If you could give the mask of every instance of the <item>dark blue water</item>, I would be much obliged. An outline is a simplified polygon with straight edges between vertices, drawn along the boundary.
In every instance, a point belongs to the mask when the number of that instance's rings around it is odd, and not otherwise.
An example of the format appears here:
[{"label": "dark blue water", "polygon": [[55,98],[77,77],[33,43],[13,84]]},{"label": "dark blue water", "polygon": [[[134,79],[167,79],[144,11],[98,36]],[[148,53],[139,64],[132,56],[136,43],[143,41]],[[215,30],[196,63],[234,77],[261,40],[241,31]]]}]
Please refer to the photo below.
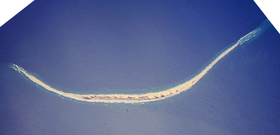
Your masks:
[{"label": "dark blue water", "polygon": [[201,80],[191,89],[177,96],[160,101],[142,104],[105,104],[99,103],[93,104],[78,102],[63,98],[34,85],[19,74],[8,67],[8,63],[15,63],[41,78],[47,83],[58,89],[69,92],[80,93],[138,93],[154,91],[171,86],[194,75],[219,52],[255,28],[266,19],[253,2],[235,1],[221,1],[207,2],[203,1],[189,2],[182,1],[172,2],[168,1],[136,2],[105,2],[101,1],[75,2],[51,1],[47,3],[36,1],[16,17],[0,28],[0,76],[1,104],[0,115],[0,134],[162,134],[277,134],[279,130],[280,120],[277,115],[279,111],[279,87],[278,82],[280,78],[279,69],[279,35],[272,26],[255,40],[239,47],[224,58]]}]

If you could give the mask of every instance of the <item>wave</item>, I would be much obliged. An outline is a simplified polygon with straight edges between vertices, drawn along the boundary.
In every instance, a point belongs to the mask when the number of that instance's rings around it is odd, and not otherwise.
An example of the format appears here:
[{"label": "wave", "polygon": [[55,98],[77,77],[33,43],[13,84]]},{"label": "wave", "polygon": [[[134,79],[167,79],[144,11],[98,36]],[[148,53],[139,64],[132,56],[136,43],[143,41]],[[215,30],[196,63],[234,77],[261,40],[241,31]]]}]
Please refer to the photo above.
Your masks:
[{"label": "wave", "polygon": [[141,94],[83,94],[67,93],[52,87],[41,80],[35,76],[29,73],[23,68],[15,64],[10,64],[10,67],[21,74],[26,77],[34,83],[43,88],[47,90],[67,98],[74,99],[79,101],[88,102],[92,102],[115,103],[140,103],[161,100],[177,95],[183,92],[188,90],[198,82],[202,77],[206,75],[209,70],[224,57],[232,51],[238,46],[241,45],[259,35],[269,26],[270,26],[270,22],[266,19],[261,25],[254,30],[239,39],[235,44],[228,48],[220,54],[201,71],[192,78],[185,82],[173,87],[157,92],[153,92]]},{"label": "wave", "polygon": [[240,45],[250,40],[254,39],[270,26],[272,24],[267,20],[266,20],[254,30],[244,36],[238,40],[238,42]]}]

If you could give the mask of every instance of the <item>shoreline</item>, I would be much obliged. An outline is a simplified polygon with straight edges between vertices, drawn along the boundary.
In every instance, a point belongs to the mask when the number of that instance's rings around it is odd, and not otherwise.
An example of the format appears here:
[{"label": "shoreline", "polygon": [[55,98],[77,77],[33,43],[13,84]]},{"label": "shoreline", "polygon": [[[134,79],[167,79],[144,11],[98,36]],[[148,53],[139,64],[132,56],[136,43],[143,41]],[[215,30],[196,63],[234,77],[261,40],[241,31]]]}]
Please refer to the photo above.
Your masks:
[{"label": "shoreline", "polygon": [[115,103],[141,103],[161,100],[177,95],[183,92],[188,90],[193,86],[212,69],[215,64],[217,63],[224,57],[236,48],[236,47],[245,43],[260,35],[270,24],[268,20],[265,20],[261,25],[254,30],[242,37],[234,44],[223,51],[218,55],[214,58],[212,60],[208,65],[190,79],[182,83],[170,88],[161,91],[144,93],[142,94],[77,94],[64,92],[60,90],[56,89],[49,85],[45,83],[37,77],[29,73],[23,68],[15,64],[11,64],[10,67],[11,68],[17,71],[24,76],[39,86],[40,86],[47,90],[57,94],[61,96],[65,97],[79,101],[90,102]]}]

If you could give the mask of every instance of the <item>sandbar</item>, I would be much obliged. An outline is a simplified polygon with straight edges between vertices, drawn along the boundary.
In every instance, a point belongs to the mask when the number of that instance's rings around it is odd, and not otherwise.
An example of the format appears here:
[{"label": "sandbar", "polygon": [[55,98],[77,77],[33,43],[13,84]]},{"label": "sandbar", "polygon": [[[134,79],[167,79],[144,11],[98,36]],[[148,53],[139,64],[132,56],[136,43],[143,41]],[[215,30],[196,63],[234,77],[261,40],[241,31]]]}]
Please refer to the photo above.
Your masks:
[{"label": "sandbar", "polygon": [[211,62],[200,72],[192,78],[187,81],[176,86],[161,91],[139,94],[81,94],[69,93],[59,90],[48,85],[33,75],[29,73],[23,68],[15,64],[11,64],[10,67],[23,75],[39,86],[42,87],[47,90],[67,98],[74,99],[79,101],[90,102],[116,103],[140,103],[161,100],[177,95],[183,92],[188,90],[198,82],[202,77],[206,75],[209,70],[224,57],[228,54],[238,46],[250,40],[261,33],[264,29],[264,26],[268,25],[269,22],[266,20],[259,27],[242,37],[234,44],[225,50],[220,54]]}]

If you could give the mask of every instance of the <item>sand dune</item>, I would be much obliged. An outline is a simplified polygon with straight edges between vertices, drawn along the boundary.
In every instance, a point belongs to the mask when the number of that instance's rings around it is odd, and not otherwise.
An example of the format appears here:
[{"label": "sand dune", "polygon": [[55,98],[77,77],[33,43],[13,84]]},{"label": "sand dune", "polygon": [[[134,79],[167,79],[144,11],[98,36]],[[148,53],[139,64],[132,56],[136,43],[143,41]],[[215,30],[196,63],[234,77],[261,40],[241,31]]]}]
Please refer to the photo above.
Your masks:
[{"label": "sand dune", "polygon": [[157,92],[146,93],[142,94],[81,94],[67,93],[60,90],[54,88],[48,85],[39,79],[27,72],[26,70],[19,66],[15,64],[11,64],[10,67],[17,71],[28,78],[29,79],[36,84],[46,89],[47,90],[62,96],[80,101],[91,102],[117,103],[137,103],[155,101],[164,99],[181,93],[188,90],[198,82],[202,77],[206,75],[209,70],[218,62],[238,46],[250,40],[251,40],[262,33],[269,25],[270,24],[268,20],[266,20],[257,28],[239,39],[235,44],[228,48],[219,55],[199,73],[189,80],[185,82],[174,87]]}]

